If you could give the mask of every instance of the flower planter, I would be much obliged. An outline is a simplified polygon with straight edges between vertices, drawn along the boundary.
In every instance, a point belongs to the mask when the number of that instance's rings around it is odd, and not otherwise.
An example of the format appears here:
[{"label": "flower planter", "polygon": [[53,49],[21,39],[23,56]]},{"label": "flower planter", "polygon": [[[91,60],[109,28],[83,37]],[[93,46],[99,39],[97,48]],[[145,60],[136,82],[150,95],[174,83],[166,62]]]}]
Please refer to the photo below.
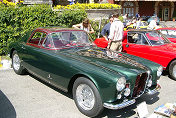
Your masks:
[{"label": "flower planter", "polygon": [[[121,9],[86,9],[87,17],[92,20],[100,20],[101,18],[104,19],[108,19],[110,14],[114,14],[117,13],[121,14]],[[52,9],[55,11],[61,11],[57,14],[60,15],[62,13],[63,9]]]},{"label": "flower planter", "polygon": [[110,14],[120,13],[118,14],[122,13],[120,11],[122,10],[118,9],[88,9],[86,10],[88,18],[94,20],[98,20],[102,18],[103,19],[108,19],[108,18]]}]

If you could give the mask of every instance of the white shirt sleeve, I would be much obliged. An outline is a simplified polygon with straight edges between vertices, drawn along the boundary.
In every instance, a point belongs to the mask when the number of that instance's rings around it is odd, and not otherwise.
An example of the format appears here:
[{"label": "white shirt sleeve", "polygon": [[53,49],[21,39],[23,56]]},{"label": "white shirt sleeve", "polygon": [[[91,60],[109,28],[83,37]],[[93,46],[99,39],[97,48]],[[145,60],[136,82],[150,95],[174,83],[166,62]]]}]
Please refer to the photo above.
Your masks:
[{"label": "white shirt sleeve", "polygon": [[115,26],[115,24],[113,22],[110,27],[110,33],[108,37],[108,38],[112,40],[114,36]]}]

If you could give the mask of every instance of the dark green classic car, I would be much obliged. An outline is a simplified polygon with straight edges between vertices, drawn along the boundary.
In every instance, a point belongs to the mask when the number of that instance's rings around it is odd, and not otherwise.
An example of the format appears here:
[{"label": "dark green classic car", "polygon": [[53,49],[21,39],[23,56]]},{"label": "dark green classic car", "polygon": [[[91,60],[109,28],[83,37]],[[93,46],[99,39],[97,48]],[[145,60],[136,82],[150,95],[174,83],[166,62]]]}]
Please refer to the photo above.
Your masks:
[{"label": "dark green classic car", "polygon": [[73,96],[75,103],[80,111],[84,114],[90,117],[96,116],[102,112],[104,107],[111,109],[120,109],[126,107],[135,103],[135,99],[146,93],[150,95],[156,93],[160,88],[156,81],[160,78],[162,71],[162,66],[154,62],[124,53],[120,52],[113,52],[107,49],[102,49],[95,46],[92,42],[88,35],[85,31],[81,30],[65,28],[53,27],[47,27],[45,28],[38,28],[34,30],[30,36],[24,36],[24,39],[18,42],[12,43],[10,46],[11,50],[10,54],[12,59],[12,64],[14,71],[18,74],[23,74],[27,71],[33,74],[39,78],[58,88],[59,88],[66,92],[71,92]]}]

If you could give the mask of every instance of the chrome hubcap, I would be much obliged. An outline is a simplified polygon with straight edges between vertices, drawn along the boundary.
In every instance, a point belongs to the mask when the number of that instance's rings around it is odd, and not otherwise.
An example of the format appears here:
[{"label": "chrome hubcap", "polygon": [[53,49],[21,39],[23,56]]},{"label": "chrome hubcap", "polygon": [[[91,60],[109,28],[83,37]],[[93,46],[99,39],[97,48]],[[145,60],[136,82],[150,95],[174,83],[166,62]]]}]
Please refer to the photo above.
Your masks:
[{"label": "chrome hubcap", "polygon": [[15,70],[19,70],[20,66],[20,60],[18,55],[16,53],[13,57],[13,66]]},{"label": "chrome hubcap", "polygon": [[176,65],[174,65],[173,70],[173,75],[176,79]]},{"label": "chrome hubcap", "polygon": [[92,90],[88,85],[84,84],[81,84],[77,87],[76,92],[76,98],[79,105],[80,106],[85,110],[90,110],[94,107],[95,101],[95,99],[94,94]]}]

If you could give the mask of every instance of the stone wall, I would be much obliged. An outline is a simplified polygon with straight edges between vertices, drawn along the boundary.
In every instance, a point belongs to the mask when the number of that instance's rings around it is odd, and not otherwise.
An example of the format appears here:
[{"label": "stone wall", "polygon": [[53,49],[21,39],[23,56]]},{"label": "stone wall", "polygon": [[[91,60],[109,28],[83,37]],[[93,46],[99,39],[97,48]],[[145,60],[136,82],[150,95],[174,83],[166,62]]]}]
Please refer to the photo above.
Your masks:
[{"label": "stone wall", "polygon": [[23,4],[53,4],[53,1],[51,0],[24,0]]},{"label": "stone wall", "polygon": [[110,14],[120,13],[121,10],[117,9],[88,9],[90,10],[86,10],[88,18],[94,20],[98,20],[102,18],[103,19],[108,19]]}]

